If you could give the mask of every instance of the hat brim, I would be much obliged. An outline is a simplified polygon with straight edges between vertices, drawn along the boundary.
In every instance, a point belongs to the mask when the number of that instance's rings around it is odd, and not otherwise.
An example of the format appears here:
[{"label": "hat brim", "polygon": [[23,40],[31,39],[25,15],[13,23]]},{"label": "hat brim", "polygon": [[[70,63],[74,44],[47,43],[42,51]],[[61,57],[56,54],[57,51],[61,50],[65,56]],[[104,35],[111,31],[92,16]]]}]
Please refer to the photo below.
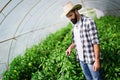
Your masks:
[{"label": "hat brim", "polygon": [[79,4],[78,4],[74,6],[68,13],[73,10],[77,9],[78,10],[82,8],[83,7]]},{"label": "hat brim", "polygon": [[61,17],[65,16],[71,11],[76,9],[79,10],[83,7],[82,6],[81,4],[79,4],[75,5],[68,13],[62,13]]}]

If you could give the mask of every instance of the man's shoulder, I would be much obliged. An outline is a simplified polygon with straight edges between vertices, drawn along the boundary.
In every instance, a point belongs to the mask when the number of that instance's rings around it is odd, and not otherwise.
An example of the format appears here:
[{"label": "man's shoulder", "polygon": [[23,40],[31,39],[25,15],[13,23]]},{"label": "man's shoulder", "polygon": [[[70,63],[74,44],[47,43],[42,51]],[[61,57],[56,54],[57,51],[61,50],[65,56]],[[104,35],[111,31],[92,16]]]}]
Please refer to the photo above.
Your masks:
[{"label": "man's shoulder", "polygon": [[88,22],[92,22],[90,21],[94,22],[94,20],[93,19],[82,14],[81,14],[83,21]]}]

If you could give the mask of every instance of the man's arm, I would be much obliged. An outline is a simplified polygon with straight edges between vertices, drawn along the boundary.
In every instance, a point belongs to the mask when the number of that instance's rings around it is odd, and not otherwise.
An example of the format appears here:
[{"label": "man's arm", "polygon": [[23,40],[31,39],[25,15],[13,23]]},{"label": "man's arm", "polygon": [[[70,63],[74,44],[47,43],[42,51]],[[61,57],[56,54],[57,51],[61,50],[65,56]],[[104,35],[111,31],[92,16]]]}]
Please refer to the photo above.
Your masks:
[{"label": "man's arm", "polygon": [[68,48],[66,51],[66,55],[69,56],[72,50],[75,46],[73,42]]},{"label": "man's arm", "polygon": [[93,48],[94,48],[95,57],[95,61],[100,61],[100,49],[99,44],[94,44]]},{"label": "man's arm", "polygon": [[94,44],[93,47],[94,48],[95,60],[93,67],[94,71],[96,71],[100,69],[100,49],[99,44]]},{"label": "man's arm", "polygon": [[100,69],[100,50],[99,43],[100,45],[98,37],[98,33],[95,22],[93,21],[95,20],[90,20],[89,26],[90,30],[90,37],[93,45],[95,58],[95,63],[94,61],[93,67],[94,71],[96,71]]}]

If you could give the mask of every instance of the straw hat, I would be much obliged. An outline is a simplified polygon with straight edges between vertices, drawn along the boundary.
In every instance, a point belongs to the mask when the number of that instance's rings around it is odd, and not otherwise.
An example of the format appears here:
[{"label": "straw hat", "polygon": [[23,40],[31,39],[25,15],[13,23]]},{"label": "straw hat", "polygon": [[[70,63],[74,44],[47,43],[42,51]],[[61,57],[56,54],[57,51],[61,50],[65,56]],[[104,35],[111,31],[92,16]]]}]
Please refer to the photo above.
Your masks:
[{"label": "straw hat", "polygon": [[79,4],[74,5],[72,2],[68,2],[67,4],[63,6],[63,11],[64,11],[62,15],[60,16],[65,16],[71,11],[75,9],[79,10],[80,9],[83,7]]}]

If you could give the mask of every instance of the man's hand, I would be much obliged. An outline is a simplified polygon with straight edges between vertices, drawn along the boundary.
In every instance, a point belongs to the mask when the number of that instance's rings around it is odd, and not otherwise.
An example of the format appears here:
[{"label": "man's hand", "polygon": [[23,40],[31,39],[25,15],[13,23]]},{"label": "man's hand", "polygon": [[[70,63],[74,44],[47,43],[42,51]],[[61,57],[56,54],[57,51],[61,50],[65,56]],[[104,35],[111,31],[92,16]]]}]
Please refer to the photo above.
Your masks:
[{"label": "man's hand", "polygon": [[100,69],[100,61],[95,61],[93,65],[93,70],[96,71]]},{"label": "man's hand", "polygon": [[72,50],[69,48],[66,50],[66,56],[69,56]]},{"label": "man's hand", "polygon": [[66,51],[66,56],[69,56],[70,55],[72,50],[75,46],[73,42]]}]

